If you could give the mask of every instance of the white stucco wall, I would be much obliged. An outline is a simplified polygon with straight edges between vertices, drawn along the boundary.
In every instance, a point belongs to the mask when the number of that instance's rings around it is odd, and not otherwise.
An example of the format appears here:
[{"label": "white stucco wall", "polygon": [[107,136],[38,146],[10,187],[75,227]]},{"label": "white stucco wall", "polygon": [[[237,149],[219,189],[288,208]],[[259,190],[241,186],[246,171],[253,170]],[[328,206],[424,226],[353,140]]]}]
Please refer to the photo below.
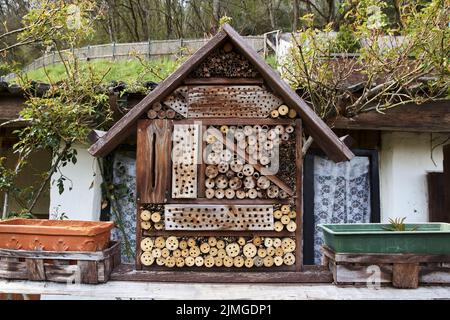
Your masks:
[{"label": "white stucco wall", "polygon": [[81,220],[98,221],[100,217],[101,205],[101,185],[102,179],[97,160],[88,153],[87,146],[77,145],[76,147],[78,155],[76,164],[68,164],[60,170],[67,178],[65,185],[65,191],[60,195],[55,180],[60,176],[56,173],[52,178],[50,193],[50,219],[64,212],[68,218],[74,220]]},{"label": "white stucco wall", "polygon": [[382,138],[380,156],[380,173],[381,221],[385,222],[391,217],[407,217],[406,222],[428,222],[428,199],[426,172],[437,171],[443,172],[443,160],[442,145],[433,150],[433,154],[434,164],[431,155],[432,146],[436,145],[444,141],[450,135],[423,133],[397,132],[382,132]]}]

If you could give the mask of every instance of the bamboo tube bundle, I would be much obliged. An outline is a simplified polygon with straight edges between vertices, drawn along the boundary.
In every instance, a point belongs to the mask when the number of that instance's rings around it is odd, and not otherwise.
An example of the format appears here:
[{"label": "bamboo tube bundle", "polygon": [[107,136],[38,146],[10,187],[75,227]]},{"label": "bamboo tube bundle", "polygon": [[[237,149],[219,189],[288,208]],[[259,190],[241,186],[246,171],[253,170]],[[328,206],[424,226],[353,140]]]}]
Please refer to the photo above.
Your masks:
[{"label": "bamboo tube bundle", "polygon": [[229,186],[231,189],[236,191],[242,187],[242,180],[237,177],[234,177],[229,180]]},{"label": "bamboo tube bundle", "polygon": [[240,189],[236,191],[236,197],[239,199],[244,199],[246,196],[246,192],[244,190]]},{"label": "bamboo tube bundle", "polygon": [[278,107],[278,109],[279,115],[284,116],[288,115],[289,111],[289,107],[283,104]]},{"label": "bamboo tube bundle", "polygon": [[234,159],[231,163],[230,165],[230,169],[235,172],[238,173],[242,171],[244,166],[244,162],[242,160],[238,159]]},{"label": "bamboo tube bundle", "polygon": [[285,134],[285,127],[282,125],[276,125],[274,129],[275,132],[279,135],[283,134],[284,132]]},{"label": "bamboo tube bundle", "polygon": [[278,187],[275,185],[271,185],[267,190],[267,196],[272,199],[276,198],[278,195],[279,191],[279,187]]},{"label": "bamboo tube bundle", "polygon": [[279,135],[275,129],[270,129],[268,132],[267,136],[268,140],[275,140],[278,136]]},{"label": "bamboo tube bundle", "polygon": [[292,119],[297,117],[297,113],[294,109],[290,109],[288,115],[289,118],[293,118]]},{"label": "bamboo tube bundle", "polygon": [[208,165],[205,169],[205,174],[208,178],[213,179],[217,177],[219,173],[217,166],[212,165]]},{"label": "bamboo tube bundle", "polygon": [[248,189],[252,189],[256,187],[256,182],[254,177],[252,176],[246,176],[244,179],[243,183],[244,187]]},{"label": "bamboo tube bundle", "polygon": [[227,149],[220,151],[220,160],[227,163],[231,161],[233,157],[233,156],[232,152],[228,149]]},{"label": "bamboo tube bundle", "polygon": [[224,134],[227,134],[229,130],[229,127],[225,125],[223,125],[220,127],[220,131]]},{"label": "bamboo tube bundle", "polygon": [[217,199],[223,199],[225,195],[225,193],[223,189],[218,189],[213,192],[216,194],[214,194]]},{"label": "bamboo tube bundle", "polygon": [[219,163],[217,167],[220,174],[221,173],[227,173],[229,169],[229,165],[228,162],[223,161]]},{"label": "bamboo tube bundle", "polygon": [[151,212],[148,210],[142,210],[140,215],[141,221],[149,221],[151,217]]},{"label": "bamboo tube bundle", "polygon": [[232,179],[235,175],[234,170],[233,172],[230,168],[226,173],[225,175],[228,179]]},{"label": "bamboo tube bundle", "polygon": [[165,119],[166,117],[166,111],[164,110],[159,110],[157,115],[158,119]]},{"label": "bamboo tube bundle", "polygon": [[223,144],[219,141],[215,141],[211,146],[211,150],[215,153],[216,153],[220,154],[223,150],[224,148]]},{"label": "bamboo tube bundle", "polygon": [[260,176],[257,181],[257,184],[258,188],[265,190],[269,188],[270,186],[270,180],[265,176]]},{"label": "bamboo tube bundle", "polygon": [[207,154],[206,161],[207,164],[216,165],[218,165],[220,162],[220,154],[213,152],[211,152]]},{"label": "bamboo tube bundle", "polygon": [[235,191],[233,189],[229,188],[225,190],[225,197],[228,199],[233,199],[235,196]]},{"label": "bamboo tube bundle", "polygon": [[254,167],[250,164],[245,164],[243,167],[242,171],[244,175],[248,177],[253,175],[254,171]]},{"label": "bamboo tube bundle", "polygon": [[238,143],[240,141],[245,141],[245,135],[242,129],[237,129],[234,133],[234,137]]},{"label": "bamboo tube bundle", "polygon": [[289,134],[290,134],[294,132],[294,127],[292,125],[288,125],[287,127],[286,125],[285,132]]},{"label": "bamboo tube bundle", "polygon": [[215,194],[215,193],[214,189],[208,188],[210,189],[206,189],[205,192],[205,196],[207,199],[211,199],[214,198]]},{"label": "bamboo tube bundle", "polygon": [[247,192],[247,197],[251,199],[256,199],[258,197],[258,193],[256,189],[249,189]]},{"label": "bamboo tube bundle", "polygon": [[211,178],[207,178],[206,180],[205,178],[205,187],[209,189],[211,189],[215,187],[215,180]]},{"label": "bamboo tube bundle", "polygon": [[207,143],[207,144],[211,145],[215,143],[216,142],[216,138],[215,136],[211,134],[207,134],[205,140]]},{"label": "bamboo tube bundle", "polygon": [[169,119],[174,119],[176,117],[176,113],[175,111],[171,109],[167,109],[166,112],[166,118]]},{"label": "bamboo tube bundle", "polygon": [[221,189],[223,189],[227,188],[228,184],[228,180],[225,175],[221,174],[217,176],[214,181],[215,183],[216,188]]},{"label": "bamboo tube bundle", "polygon": [[158,111],[151,109],[147,111],[147,117],[150,119],[156,119],[158,116]]}]

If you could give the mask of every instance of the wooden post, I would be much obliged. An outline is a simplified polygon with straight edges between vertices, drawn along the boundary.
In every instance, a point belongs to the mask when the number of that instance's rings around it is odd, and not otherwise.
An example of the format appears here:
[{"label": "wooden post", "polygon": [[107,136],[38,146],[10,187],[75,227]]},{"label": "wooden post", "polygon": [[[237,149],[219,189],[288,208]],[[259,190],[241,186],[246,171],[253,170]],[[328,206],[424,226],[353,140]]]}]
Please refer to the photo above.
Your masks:
[{"label": "wooden post", "polygon": [[392,283],[394,287],[399,288],[417,288],[419,283],[419,275],[420,267],[418,263],[394,263],[393,266]]},{"label": "wooden post", "polygon": [[447,216],[447,222],[449,222],[450,220],[450,144],[448,144],[443,147],[444,161],[443,159],[444,180],[444,208],[446,208]]}]

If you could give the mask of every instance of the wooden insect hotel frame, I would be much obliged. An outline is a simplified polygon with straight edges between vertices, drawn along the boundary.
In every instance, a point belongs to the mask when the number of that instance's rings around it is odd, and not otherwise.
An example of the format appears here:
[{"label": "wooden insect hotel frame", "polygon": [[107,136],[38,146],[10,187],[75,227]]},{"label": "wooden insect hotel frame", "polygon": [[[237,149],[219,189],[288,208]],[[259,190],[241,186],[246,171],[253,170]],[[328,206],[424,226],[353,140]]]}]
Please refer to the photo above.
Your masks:
[{"label": "wooden insect hotel frame", "polygon": [[[165,274],[167,280],[194,281],[200,273],[203,281],[281,281],[300,281],[304,268],[302,262],[302,146],[303,126],[330,158],[336,161],[348,160],[354,155],[314,113],[244,41],[229,25],[224,25],[221,31],[130,111],[90,148],[91,155],[105,156],[133,132],[137,132],[136,178],[137,194],[137,226],[136,269],[146,273],[149,280],[162,281],[157,275]],[[233,280],[226,274],[233,270]]]}]

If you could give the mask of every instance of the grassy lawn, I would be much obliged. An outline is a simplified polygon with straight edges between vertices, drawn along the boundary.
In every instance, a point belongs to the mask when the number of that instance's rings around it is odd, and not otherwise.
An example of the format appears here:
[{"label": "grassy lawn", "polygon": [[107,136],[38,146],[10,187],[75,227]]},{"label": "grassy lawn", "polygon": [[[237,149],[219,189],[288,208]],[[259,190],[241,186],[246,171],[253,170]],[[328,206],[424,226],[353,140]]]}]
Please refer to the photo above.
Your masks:
[{"label": "grassy lawn", "polygon": [[[168,58],[161,58],[153,60],[147,61],[146,60],[147,68],[142,65],[137,59],[121,60],[112,61],[110,60],[96,60],[88,62],[81,62],[81,68],[84,69],[91,68],[100,76],[104,76],[104,82],[109,82],[113,80],[122,81],[129,83],[136,81],[152,81],[159,82],[175,70],[177,66],[177,62]],[[53,83],[66,77],[64,66],[61,64],[56,64],[47,67],[34,70],[28,72],[27,77],[31,80],[49,82],[49,77]],[[155,72],[145,72],[151,68]]]},{"label": "grassy lawn", "polygon": [[[103,82],[107,83],[113,80],[126,82],[126,83],[150,81],[159,82],[165,78],[177,68],[178,64],[175,60],[167,58],[162,58],[146,61],[147,67],[144,67],[141,62],[135,58],[131,58],[127,60],[118,60],[114,61],[108,60],[95,60],[88,62],[81,62],[81,69],[92,68],[99,75],[104,77]],[[45,82],[51,82],[56,82],[64,78],[66,75],[63,64],[57,64],[46,67],[30,71],[27,74],[28,79]],[[274,68],[276,68],[275,56],[269,56],[265,61]],[[153,72],[147,71],[151,69]]]}]

